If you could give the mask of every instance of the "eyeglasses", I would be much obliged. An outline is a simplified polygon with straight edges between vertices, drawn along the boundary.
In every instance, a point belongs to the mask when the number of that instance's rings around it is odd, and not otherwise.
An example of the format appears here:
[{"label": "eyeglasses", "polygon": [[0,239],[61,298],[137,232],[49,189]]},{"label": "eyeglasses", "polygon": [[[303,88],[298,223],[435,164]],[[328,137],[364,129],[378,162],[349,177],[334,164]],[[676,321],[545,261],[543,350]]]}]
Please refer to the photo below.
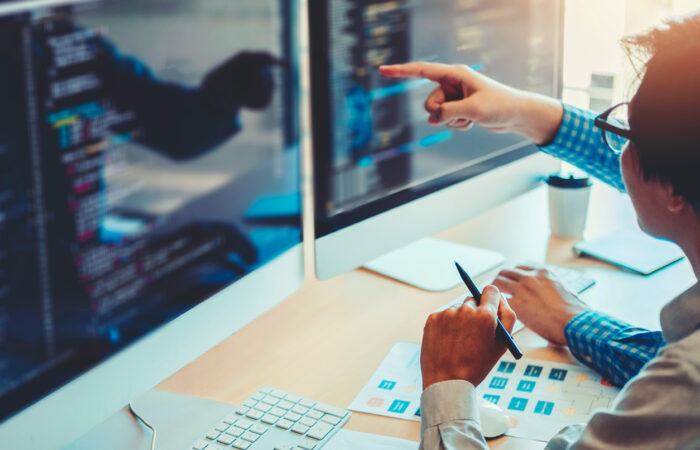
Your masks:
[{"label": "eyeglasses", "polygon": [[595,117],[595,126],[601,129],[604,142],[614,151],[620,153],[632,138],[632,133],[628,121],[628,102],[624,102],[613,106]]}]

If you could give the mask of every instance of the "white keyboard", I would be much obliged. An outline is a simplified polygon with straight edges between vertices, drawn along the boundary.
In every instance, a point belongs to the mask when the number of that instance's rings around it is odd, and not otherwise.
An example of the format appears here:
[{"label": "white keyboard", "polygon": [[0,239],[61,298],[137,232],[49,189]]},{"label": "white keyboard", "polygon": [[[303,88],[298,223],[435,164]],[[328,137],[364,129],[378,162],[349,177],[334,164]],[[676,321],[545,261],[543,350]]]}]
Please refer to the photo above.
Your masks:
[{"label": "white keyboard", "polygon": [[558,275],[562,282],[574,293],[579,294],[596,283],[595,279],[587,276],[579,270],[552,265],[546,265],[547,269]]},{"label": "white keyboard", "polygon": [[350,411],[321,403],[270,387],[262,387],[232,412],[226,416],[190,448],[194,450],[221,450],[225,449],[256,450],[260,449],[289,450],[301,449],[305,450],[320,449],[345,424],[351,415]]}]

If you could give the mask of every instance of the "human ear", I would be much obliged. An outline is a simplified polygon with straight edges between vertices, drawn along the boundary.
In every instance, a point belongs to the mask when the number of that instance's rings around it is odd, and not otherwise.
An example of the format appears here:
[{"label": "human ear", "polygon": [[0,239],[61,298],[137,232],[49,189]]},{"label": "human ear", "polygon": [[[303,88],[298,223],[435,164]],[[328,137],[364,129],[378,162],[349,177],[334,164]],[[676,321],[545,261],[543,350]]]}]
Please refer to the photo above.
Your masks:
[{"label": "human ear", "polygon": [[680,195],[676,194],[672,187],[669,190],[669,195],[668,199],[667,206],[668,211],[672,213],[677,214],[681,212],[686,208],[687,204],[684,198]]}]

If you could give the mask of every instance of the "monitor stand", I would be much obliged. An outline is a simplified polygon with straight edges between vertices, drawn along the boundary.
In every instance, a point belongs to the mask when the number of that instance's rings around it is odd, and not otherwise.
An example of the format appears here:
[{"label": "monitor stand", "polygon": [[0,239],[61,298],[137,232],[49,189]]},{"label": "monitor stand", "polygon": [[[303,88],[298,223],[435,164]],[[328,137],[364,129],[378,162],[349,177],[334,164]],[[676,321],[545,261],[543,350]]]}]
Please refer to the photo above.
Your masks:
[{"label": "monitor stand", "polygon": [[[161,449],[185,448],[198,440],[215,424],[223,417],[235,409],[235,405],[152,389],[132,402],[134,409],[157,430],[156,448]],[[146,427],[133,417],[126,406],[74,442],[66,447],[67,450],[92,450],[97,448],[101,450],[146,449],[150,448],[152,433]]]},{"label": "monitor stand", "polygon": [[424,238],[371,261],[363,266],[368,269],[422,289],[430,291],[442,291],[451,289],[462,283],[454,263],[459,262],[472,278],[480,275],[503,264],[505,258],[497,252],[433,238]]}]

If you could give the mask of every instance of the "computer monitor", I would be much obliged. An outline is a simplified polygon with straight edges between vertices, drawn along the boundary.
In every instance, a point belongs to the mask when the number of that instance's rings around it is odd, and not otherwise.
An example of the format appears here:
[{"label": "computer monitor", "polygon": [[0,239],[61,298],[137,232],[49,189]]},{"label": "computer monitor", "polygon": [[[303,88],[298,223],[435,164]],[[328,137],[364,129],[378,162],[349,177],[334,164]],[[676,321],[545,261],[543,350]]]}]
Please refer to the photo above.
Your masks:
[{"label": "computer monitor", "polygon": [[62,448],[166,377],[295,291],[303,282],[300,215],[295,2],[284,0],[66,0],[5,2],[0,5],[0,219],[0,448]]},{"label": "computer monitor", "polygon": [[[562,0],[369,0],[360,2],[345,0],[310,0],[311,89],[313,117],[316,275],[323,280],[363,264],[379,256],[455,224],[537,186],[546,174],[559,168],[559,163],[539,152],[531,142],[516,134],[494,134],[478,126],[465,133],[428,125],[423,103],[436,84],[420,79],[391,79],[380,76],[378,65],[418,61],[461,63],[511,86],[558,97],[561,90],[561,54],[563,7]],[[409,261],[419,265],[421,257]],[[421,248],[423,257],[430,253]]]}]

